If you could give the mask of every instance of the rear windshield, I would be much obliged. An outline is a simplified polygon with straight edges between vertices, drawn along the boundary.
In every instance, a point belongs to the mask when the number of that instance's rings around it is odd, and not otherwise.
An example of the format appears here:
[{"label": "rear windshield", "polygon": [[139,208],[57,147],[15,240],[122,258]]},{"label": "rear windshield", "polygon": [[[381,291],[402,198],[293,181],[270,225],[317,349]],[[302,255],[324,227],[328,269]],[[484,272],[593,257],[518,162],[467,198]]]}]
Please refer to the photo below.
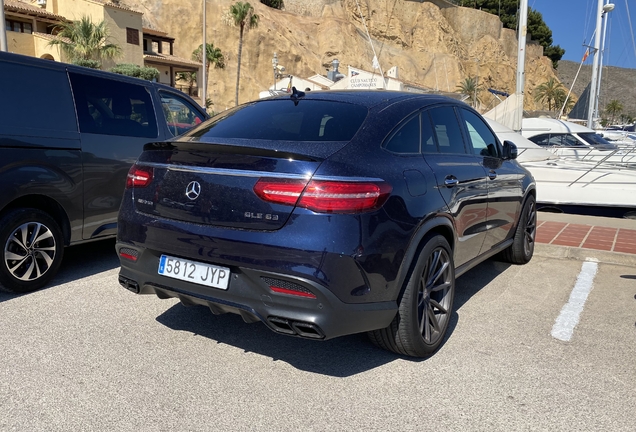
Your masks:
[{"label": "rear windshield", "polygon": [[296,106],[292,100],[265,100],[254,102],[222,113],[185,135],[193,137],[254,139],[282,141],[349,141],[357,132],[367,115],[368,111],[365,107],[347,103],[319,100],[300,100]]}]

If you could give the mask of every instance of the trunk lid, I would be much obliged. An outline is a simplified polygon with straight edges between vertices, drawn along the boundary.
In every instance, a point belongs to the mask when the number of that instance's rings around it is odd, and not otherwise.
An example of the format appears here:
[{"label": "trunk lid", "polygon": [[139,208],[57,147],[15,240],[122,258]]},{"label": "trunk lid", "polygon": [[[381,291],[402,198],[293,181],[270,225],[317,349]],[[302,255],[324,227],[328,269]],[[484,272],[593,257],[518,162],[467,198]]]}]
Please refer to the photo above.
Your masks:
[{"label": "trunk lid", "polygon": [[254,230],[276,230],[285,224],[295,207],[264,201],[254,191],[255,184],[261,179],[280,179],[308,183],[324,158],[343,147],[346,143],[341,142],[321,143],[319,151],[285,151],[285,143],[267,144],[234,140],[230,143],[206,143],[187,139],[169,143],[155,143],[146,146],[136,165],[141,169],[152,168],[152,181],[145,187],[133,187],[133,198],[135,209],[140,212],[162,218],[204,225]]}]

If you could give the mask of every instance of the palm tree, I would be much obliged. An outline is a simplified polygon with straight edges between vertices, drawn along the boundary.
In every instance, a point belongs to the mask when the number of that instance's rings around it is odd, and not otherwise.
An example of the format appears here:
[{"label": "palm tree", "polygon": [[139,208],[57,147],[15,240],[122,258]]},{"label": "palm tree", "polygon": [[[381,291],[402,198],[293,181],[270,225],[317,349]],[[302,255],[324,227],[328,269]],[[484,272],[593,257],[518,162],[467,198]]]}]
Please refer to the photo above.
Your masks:
[{"label": "palm tree", "polygon": [[[211,64],[214,64],[214,68],[224,69],[225,65],[225,60],[223,55],[220,49],[216,47],[211,43],[206,43],[206,77],[209,78],[209,69]],[[198,62],[203,62],[202,53],[202,43],[192,52],[192,59]]]},{"label": "palm tree", "polygon": [[188,90],[188,95],[192,96],[194,93],[194,88],[196,83],[197,77],[197,72],[178,72],[176,78],[177,81],[182,81],[186,83]]},{"label": "palm tree", "polygon": [[561,96],[564,90],[562,84],[554,78],[552,76],[548,81],[536,87],[535,91],[536,91],[534,98],[536,102],[543,103],[548,105],[548,110],[552,111],[554,106],[555,108],[557,104],[556,102],[560,99],[562,103],[565,97]]},{"label": "palm tree", "polygon": [[100,61],[104,59],[112,59],[121,55],[122,51],[121,47],[115,44],[108,42],[110,34],[109,30],[105,21],[94,24],[88,16],[84,16],[79,20],[68,23],[63,23],[58,26],[59,31],[57,34],[58,38],[49,42],[49,45],[59,45],[64,52],[70,57],[73,63],[80,63],[90,61]]},{"label": "palm tree", "polygon": [[554,103],[555,105],[555,110],[561,111],[561,107],[563,107],[563,113],[569,112],[573,108],[575,103],[571,96],[568,95],[564,87],[560,87],[555,93]]},{"label": "palm tree", "polygon": [[475,107],[481,103],[481,98],[480,100],[479,94],[483,89],[481,85],[477,83],[477,77],[469,77],[456,86],[458,91],[466,95],[471,106]]},{"label": "palm tree", "polygon": [[606,105],[605,110],[606,112],[611,115],[611,119],[610,123],[613,124],[615,116],[621,112],[622,112],[623,108],[624,108],[621,102],[617,100],[612,100]]},{"label": "palm tree", "polygon": [[237,74],[235,100],[235,105],[238,105],[239,84],[240,78],[240,67],[244,32],[250,29],[257,27],[259,19],[259,15],[255,14],[252,6],[247,2],[244,3],[239,1],[231,6],[226,16],[226,23],[230,25],[239,27],[239,43],[237,61]]}]

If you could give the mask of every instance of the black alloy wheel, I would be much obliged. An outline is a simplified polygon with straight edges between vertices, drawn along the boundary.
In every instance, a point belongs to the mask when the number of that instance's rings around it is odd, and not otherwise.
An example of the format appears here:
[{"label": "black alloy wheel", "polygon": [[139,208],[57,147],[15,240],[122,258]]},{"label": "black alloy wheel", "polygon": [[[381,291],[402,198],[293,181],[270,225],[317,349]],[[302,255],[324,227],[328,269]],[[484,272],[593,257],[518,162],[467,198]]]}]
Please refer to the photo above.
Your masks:
[{"label": "black alloy wheel", "polygon": [[432,355],[442,344],[450,322],[453,310],[453,302],[455,287],[455,275],[451,249],[446,239],[440,235],[434,235],[426,239],[415,266],[406,286],[399,306],[398,313],[393,321],[387,328],[369,332],[370,339],[378,346],[396,353],[416,357],[424,357]]},{"label": "black alloy wheel", "polygon": [[25,293],[41,288],[49,282],[57,271],[61,262],[63,253],[63,243],[61,231],[56,222],[45,213],[35,209],[19,209],[9,213],[0,220],[0,245],[2,245],[2,258],[0,264],[0,290],[16,293]]},{"label": "black alloy wheel", "polygon": [[513,244],[508,248],[500,253],[500,258],[504,261],[516,264],[525,264],[530,261],[534,253],[537,221],[536,201],[533,196],[529,196],[526,201],[520,214],[520,218],[513,238]]}]

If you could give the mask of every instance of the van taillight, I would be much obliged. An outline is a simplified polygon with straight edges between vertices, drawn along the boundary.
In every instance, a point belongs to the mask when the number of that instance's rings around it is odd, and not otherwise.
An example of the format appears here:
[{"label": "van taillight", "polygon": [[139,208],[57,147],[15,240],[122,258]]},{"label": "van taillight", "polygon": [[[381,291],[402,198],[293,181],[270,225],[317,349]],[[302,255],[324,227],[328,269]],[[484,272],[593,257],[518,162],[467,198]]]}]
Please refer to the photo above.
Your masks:
[{"label": "van taillight", "polygon": [[134,187],[139,188],[143,188],[148,186],[151,182],[153,178],[153,167],[139,166],[135,164],[130,169],[127,176],[126,185],[127,189]]},{"label": "van taillight", "polygon": [[261,178],[254,187],[255,193],[262,199],[269,202],[287,205],[295,205],[309,209],[316,212],[333,213],[358,213],[376,209],[381,207],[388,197],[392,189],[390,185],[384,182],[358,182],[336,181],[310,181],[305,187],[306,181],[302,180],[284,180]]}]

